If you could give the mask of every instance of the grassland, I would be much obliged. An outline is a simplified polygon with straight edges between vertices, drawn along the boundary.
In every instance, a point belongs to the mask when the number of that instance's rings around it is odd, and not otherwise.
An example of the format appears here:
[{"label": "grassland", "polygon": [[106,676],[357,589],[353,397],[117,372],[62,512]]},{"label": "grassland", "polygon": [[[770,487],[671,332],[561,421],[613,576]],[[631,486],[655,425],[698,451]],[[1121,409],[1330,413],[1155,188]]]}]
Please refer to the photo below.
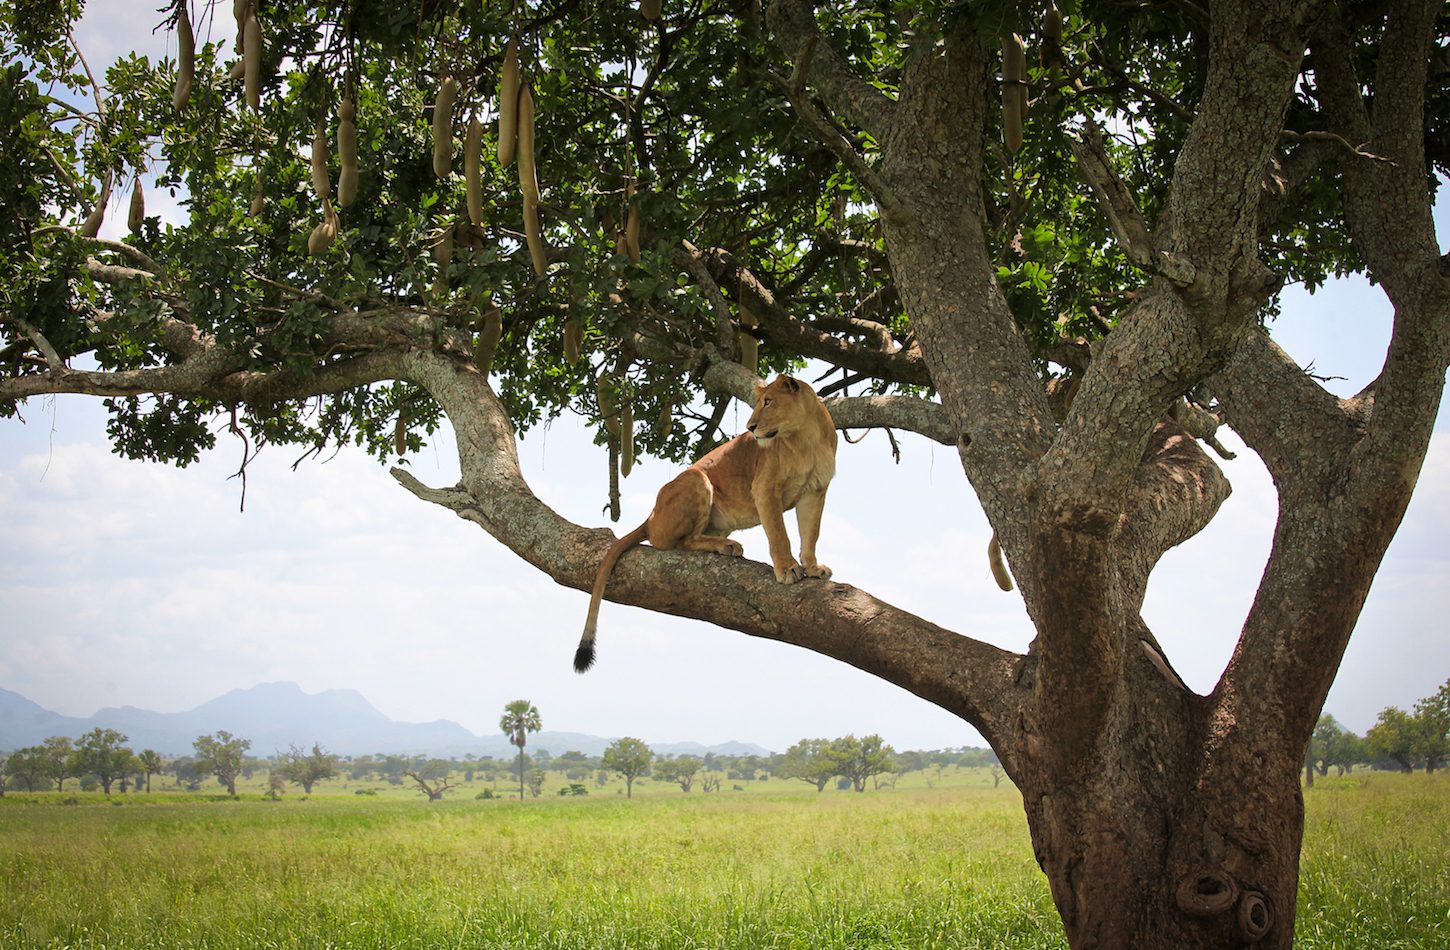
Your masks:
[{"label": "grassland", "polygon": [[[215,801],[169,795],[127,796],[124,804],[107,806],[99,795],[76,795],[77,807],[56,805],[70,794],[0,798],[0,947],[169,948],[648,948],[1063,947],[1061,929],[1032,856],[1019,799],[1013,789],[958,785],[847,793],[776,784],[747,794],[654,793],[626,801],[615,795],[491,802],[462,797],[429,805],[421,799],[321,791],[309,799]],[[1450,782],[1436,776],[1358,776],[1320,781],[1309,795],[1297,946],[1311,948],[1444,948],[1450,939]]]}]

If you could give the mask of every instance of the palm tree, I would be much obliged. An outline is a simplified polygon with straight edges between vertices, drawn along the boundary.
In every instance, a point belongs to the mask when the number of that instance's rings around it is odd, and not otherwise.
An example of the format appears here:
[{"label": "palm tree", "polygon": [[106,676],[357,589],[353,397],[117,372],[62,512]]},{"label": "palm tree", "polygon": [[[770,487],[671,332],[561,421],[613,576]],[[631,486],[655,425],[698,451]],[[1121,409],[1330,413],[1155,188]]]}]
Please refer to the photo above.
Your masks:
[{"label": "palm tree", "polygon": [[540,716],[536,707],[528,701],[520,699],[507,704],[499,724],[502,731],[509,736],[510,742],[519,748],[519,794],[521,801],[524,797],[524,751],[527,733],[539,731],[542,726]]}]

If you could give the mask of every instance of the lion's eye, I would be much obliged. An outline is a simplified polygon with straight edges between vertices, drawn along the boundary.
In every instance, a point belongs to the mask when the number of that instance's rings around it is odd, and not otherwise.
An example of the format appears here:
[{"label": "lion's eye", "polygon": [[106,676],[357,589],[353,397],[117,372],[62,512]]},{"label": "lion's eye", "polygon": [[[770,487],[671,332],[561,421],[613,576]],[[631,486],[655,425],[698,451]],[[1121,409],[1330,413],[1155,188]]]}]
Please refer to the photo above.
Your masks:
[{"label": "lion's eye", "polygon": [[768,398],[763,401],[763,407],[770,407],[774,401]]}]

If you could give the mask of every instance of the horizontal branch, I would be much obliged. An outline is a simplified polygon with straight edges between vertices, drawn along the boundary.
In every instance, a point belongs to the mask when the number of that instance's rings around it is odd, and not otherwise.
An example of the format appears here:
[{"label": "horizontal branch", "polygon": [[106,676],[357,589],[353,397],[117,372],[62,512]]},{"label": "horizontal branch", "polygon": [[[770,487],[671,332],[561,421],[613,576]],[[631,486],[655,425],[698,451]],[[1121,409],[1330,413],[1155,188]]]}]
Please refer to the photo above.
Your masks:
[{"label": "horizontal branch", "polygon": [[[991,740],[1008,736],[1023,696],[1012,685],[1020,656],[945,630],[847,585],[829,582],[780,585],[767,564],[694,552],[656,551],[645,547],[626,554],[614,570],[607,593],[608,600],[705,621],[752,635],[790,643],[843,661],[904,688],[964,718]],[[482,528],[561,585],[587,591],[614,534],[604,529],[589,530],[566,521],[536,497],[520,474],[515,438],[502,407],[484,380],[467,364],[416,351],[403,358],[408,379],[428,390],[444,409],[458,434],[462,482],[454,489],[429,489],[403,470],[394,469],[394,477],[419,498],[446,507]],[[607,652],[608,627],[602,634]]]}]

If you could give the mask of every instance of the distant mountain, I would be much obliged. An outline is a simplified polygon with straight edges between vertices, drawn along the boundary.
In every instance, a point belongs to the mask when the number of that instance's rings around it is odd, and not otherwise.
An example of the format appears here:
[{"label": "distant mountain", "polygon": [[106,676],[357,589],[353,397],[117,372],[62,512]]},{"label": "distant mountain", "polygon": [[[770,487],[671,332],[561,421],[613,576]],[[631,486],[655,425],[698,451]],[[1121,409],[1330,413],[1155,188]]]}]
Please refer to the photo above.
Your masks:
[{"label": "distant mountain", "polygon": [[[152,748],[166,755],[190,755],[194,738],[222,730],[251,740],[251,753],[264,757],[293,745],[308,749],[314,742],[338,755],[407,754],[444,757],[513,756],[516,751],[504,734],[478,736],[450,719],[417,724],[391,720],[355,690],[329,690],[314,694],[305,693],[295,682],[275,682],[232,691],[183,713],[160,713],[129,706],[104,708],[88,718],[68,717],[49,711],[17,693],[0,688],[0,751],[39,743],[49,736],[78,736],[94,728],[113,728],[127,735],[132,749]],[[599,756],[612,740],[580,733],[544,731],[528,736],[527,751],[546,750],[554,756],[572,750]],[[694,742],[652,745],[659,754],[769,755],[769,749],[744,743],[734,742],[708,747]]]}]

